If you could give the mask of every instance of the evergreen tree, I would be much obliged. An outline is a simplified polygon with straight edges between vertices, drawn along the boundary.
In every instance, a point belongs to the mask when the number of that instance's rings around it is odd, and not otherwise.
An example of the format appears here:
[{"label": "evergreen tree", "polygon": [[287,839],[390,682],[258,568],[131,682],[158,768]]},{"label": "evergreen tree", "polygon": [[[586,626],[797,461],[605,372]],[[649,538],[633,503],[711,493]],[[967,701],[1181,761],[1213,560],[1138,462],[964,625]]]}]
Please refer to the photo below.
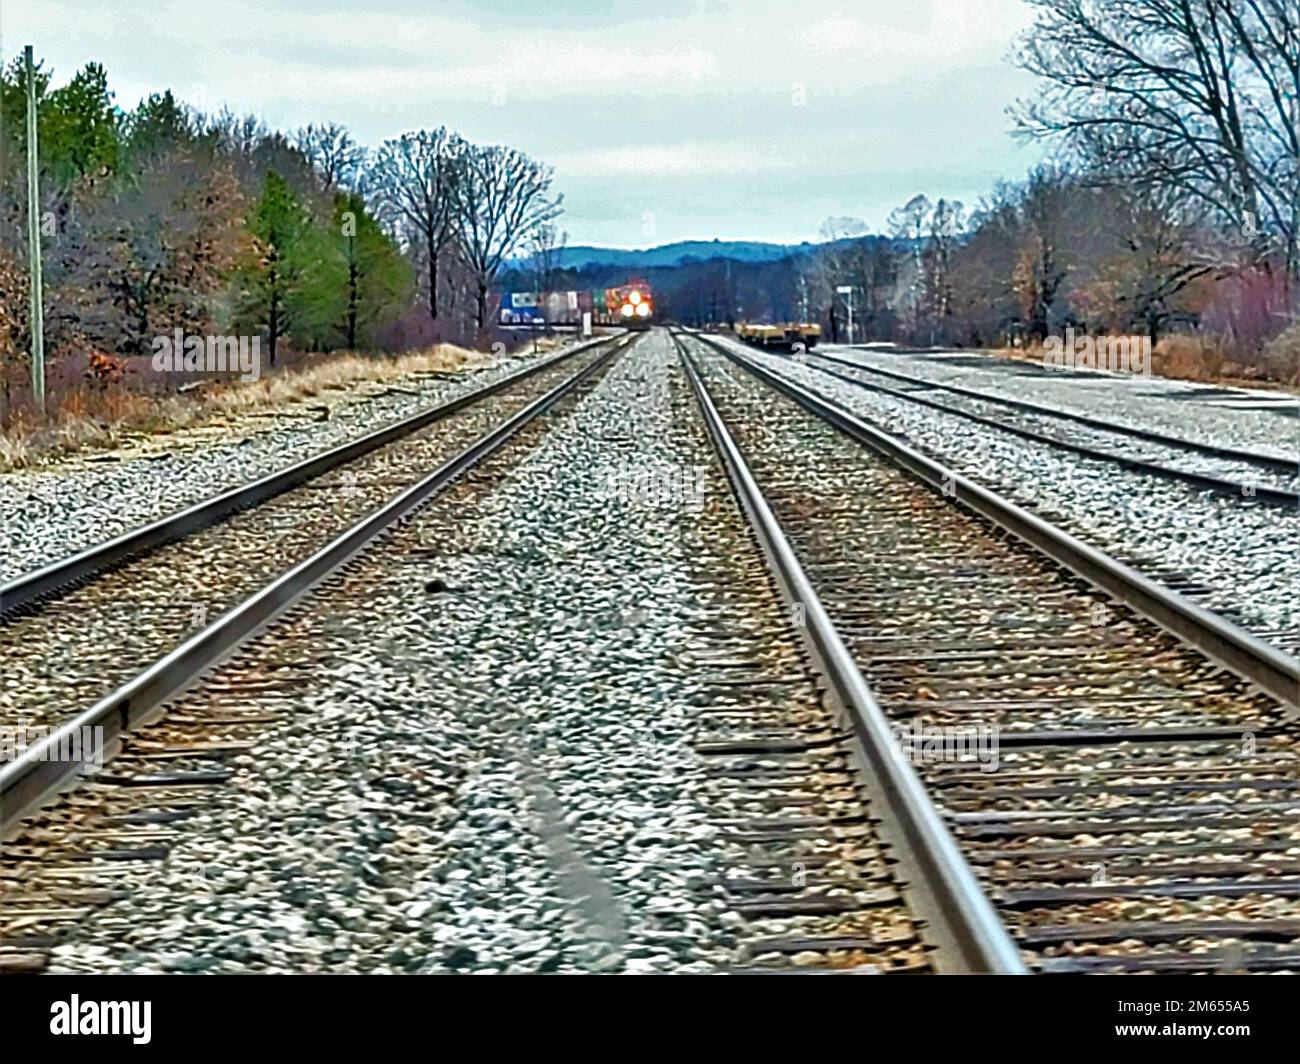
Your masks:
[{"label": "evergreen tree", "polygon": [[198,138],[194,120],[189,109],[175,99],[171,90],[155,93],[140,102],[135,111],[126,116],[123,125],[125,134],[122,154],[134,165],[138,165],[144,160],[177,148],[192,148]]},{"label": "evergreen tree", "polygon": [[314,230],[310,238],[312,263],[299,297],[298,334],[308,346],[329,349],[340,345],[353,350],[370,342],[375,327],[400,312],[410,301],[413,280],[411,270],[395,242],[367,209],[363,198],[355,193],[338,193],[334,198],[334,211],[330,225]]},{"label": "evergreen tree", "polygon": [[88,175],[99,176],[114,172],[118,166],[120,147],[120,113],[113,103],[104,66],[90,62],[67,85],[49,92],[40,105],[39,141],[43,168],[59,185],[65,187]]},{"label": "evergreen tree", "polygon": [[299,310],[299,296],[312,250],[311,220],[308,212],[278,172],[271,170],[266,175],[262,193],[254,205],[247,226],[256,241],[258,250],[239,272],[241,287],[240,316],[247,324],[266,330],[269,364],[274,366],[280,338],[293,329],[295,313]]}]

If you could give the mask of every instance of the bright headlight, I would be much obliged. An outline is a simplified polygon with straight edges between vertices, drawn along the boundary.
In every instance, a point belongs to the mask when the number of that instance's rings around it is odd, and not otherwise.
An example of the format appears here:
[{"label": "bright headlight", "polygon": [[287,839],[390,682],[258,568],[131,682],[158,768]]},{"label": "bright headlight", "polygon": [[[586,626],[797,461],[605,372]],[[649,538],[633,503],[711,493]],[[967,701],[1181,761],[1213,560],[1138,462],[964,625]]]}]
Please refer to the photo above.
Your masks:
[{"label": "bright headlight", "polygon": [[622,316],[630,317],[634,314],[635,308],[630,304],[624,304],[621,309]]},{"label": "bright headlight", "polygon": [[645,303],[641,303],[636,306],[636,313],[638,316],[645,317],[649,316],[651,312],[649,305]]},{"label": "bright headlight", "polygon": [[641,294],[636,290],[632,290],[628,297],[629,302],[634,305],[641,303]]}]

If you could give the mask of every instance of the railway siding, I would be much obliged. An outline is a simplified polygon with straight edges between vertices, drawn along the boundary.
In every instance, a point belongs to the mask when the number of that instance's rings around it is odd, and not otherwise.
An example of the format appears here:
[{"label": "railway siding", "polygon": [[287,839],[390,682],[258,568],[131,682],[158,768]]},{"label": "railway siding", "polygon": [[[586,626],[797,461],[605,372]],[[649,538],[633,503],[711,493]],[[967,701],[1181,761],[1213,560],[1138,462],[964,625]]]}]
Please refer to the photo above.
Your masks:
[{"label": "railway siding", "polygon": [[1008,498],[1194,600],[1293,653],[1300,645],[1300,605],[1291,589],[1300,585],[1300,558],[1291,546],[1300,539],[1300,515],[1276,506],[1200,493],[1187,486],[1070,454],[902,400],[861,389],[788,359],[735,347],[739,351],[880,425],[957,471],[1004,494]]},{"label": "railway siding", "polygon": [[915,353],[879,348],[826,345],[820,351],[864,366],[902,374],[923,382],[963,387],[1015,400],[1022,400],[1196,440],[1205,444],[1271,452],[1290,457],[1300,454],[1300,397],[1286,392],[1225,388],[1166,378],[1048,370],[1033,362],[995,358],[973,351]]}]

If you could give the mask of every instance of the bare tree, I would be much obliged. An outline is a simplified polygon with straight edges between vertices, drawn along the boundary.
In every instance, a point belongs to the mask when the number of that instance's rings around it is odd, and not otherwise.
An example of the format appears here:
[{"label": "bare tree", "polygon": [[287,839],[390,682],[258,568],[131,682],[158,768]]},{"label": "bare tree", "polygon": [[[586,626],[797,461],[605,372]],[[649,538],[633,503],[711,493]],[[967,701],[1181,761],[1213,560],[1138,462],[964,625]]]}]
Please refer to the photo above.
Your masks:
[{"label": "bare tree", "polygon": [[365,175],[364,191],[379,217],[397,234],[420,244],[418,259],[423,259],[425,288],[431,319],[439,318],[438,288],[440,261],[455,233],[454,203],[469,147],[458,135],[441,127],[435,130],[422,130],[387,141],[378,149]]},{"label": "bare tree", "polygon": [[364,159],[364,152],[342,125],[331,122],[319,125],[311,124],[298,130],[294,136],[294,144],[308,159],[321,180],[324,191],[328,192],[337,189],[347,190],[352,188]]},{"label": "bare tree", "polygon": [[117,184],[112,194],[98,197],[85,211],[76,233],[54,262],[68,306],[62,304],[52,318],[70,317],[91,343],[113,352],[146,354],[152,338],[179,327],[188,332],[206,332],[212,324],[213,302],[242,256],[250,250],[250,236],[244,224],[247,203],[230,166],[202,154],[177,151],[153,160],[141,173]]},{"label": "bare tree", "polygon": [[1013,284],[1018,295],[1028,336],[1039,341],[1045,339],[1056,323],[1054,311],[1060,291],[1070,273],[1069,247],[1074,237],[1068,222],[1068,209],[1075,190],[1064,176],[1051,168],[1043,167],[1030,174],[1020,204],[1021,231]]},{"label": "bare tree", "polygon": [[559,263],[568,240],[568,231],[561,232],[554,223],[542,223],[535,228],[528,241],[528,265],[533,274],[535,291],[539,306],[546,306],[546,329],[550,332],[554,314],[558,308],[542,303],[543,294],[554,290],[559,270]]},{"label": "bare tree", "polygon": [[489,288],[504,260],[527,242],[538,227],[552,222],[561,212],[561,198],[548,197],[554,172],[515,149],[502,146],[468,146],[463,156],[464,165],[455,186],[455,223],[460,253],[476,282],[476,321],[480,330],[485,326]]},{"label": "bare tree", "polygon": [[914,329],[918,326],[924,290],[923,247],[926,220],[933,211],[932,204],[924,194],[917,194],[902,206],[891,211],[887,221],[887,227],[892,237],[901,243],[907,254],[900,257],[900,261],[899,280],[902,286],[899,302],[909,325]]},{"label": "bare tree", "polygon": [[837,288],[845,283],[852,256],[848,241],[867,233],[867,225],[862,220],[847,216],[828,217],[822,224],[818,233],[824,243],[817,257],[817,286],[828,310],[832,342],[839,342],[839,328]]},{"label": "bare tree", "polygon": [[1294,0],[1031,0],[1038,18],[1025,37],[1022,66],[1049,82],[1046,91],[1033,101],[1021,102],[1014,111],[1022,132],[1033,137],[1061,137],[1067,149],[1093,174],[1119,182],[1178,190],[1206,216],[1235,226],[1260,257],[1267,255],[1270,238],[1282,237],[1289,277],[1300,271],[1297,245],[1300,215],[1300,12]]},{"label": "bare tree", "polygon": [[928,219],[928,243],[923,257],[925,298],[932,320],[932,326],[946,342],[950,337],[953,313],[953,291],[952,262],[954,251],[965,225],[964,206],[958,201],[939,198]]},{"label": "bare tree", "polygon": [[1010,338],[1022,322],[1014,282],[1022,230],[1019,209],[1020,190],[1002,183],[976,208],[969,222],[969,235],[955,254],[952,272],[955,314],[964,327],[963,341],[979,345]]},{"label": "bare tree", "polygon": [[227,108],[223,108],[218,114],[203,119],[201,123],[203,132],[212,138],[217,149],[225,155],[251,157],[259,141],[268,136],[269,130],[261,120],[252,115],[237,116]]},{"label": "bare tree", "polygon": [[1195,320],[1185,303],[1185,294],[1194,283],[1213,269],[1201,260],[1193,230],[1179,220],[1175,191],[1140,189],[1132,192],[1116,192],[1104,198],[1104,217],[1097,217],[1097,228],[1106,230],[1105,253],[1090,271],[1094,279],[1071,299],[1092,316],[1100,315],[1106,328],[1139,326],[1155,344],[1172,323]]},{"label": "bare tree", "polygon": [[553,289],[562,256],[568,240],[568,231],[560,231],[556,225],[550,222],[537,225],[528,242],[529,263],[534,275],[536,291],[539,293]]}]

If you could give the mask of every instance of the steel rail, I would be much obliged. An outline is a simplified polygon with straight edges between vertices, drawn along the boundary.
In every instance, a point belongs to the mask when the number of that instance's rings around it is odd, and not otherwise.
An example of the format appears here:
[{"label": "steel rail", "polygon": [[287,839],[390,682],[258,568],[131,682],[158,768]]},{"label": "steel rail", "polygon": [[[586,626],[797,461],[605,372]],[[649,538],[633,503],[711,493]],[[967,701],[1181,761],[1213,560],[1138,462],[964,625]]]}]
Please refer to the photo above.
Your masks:
[{"label": "steel rail", "polygon": [[365,517],[313,555],[292,567],[99,701],[59,726],[17,760],[0,767],[0,837],[55,791],[86,772],[88,760],[63,759],[66,751],[83,749],[73,738],[84,735],[83,728],[100,728],[105,759],[119,748],[122,735],[231,653],[252,634],[267,625],[339,567],[458,477],[500,448],[517,433],[579,386],[636,338],[627,335],[578,372],[527,405],[451,459]]},{"label": "steel rail", "polygon": [[809,368],[854,385],[905,401],[929,407],[950,415],[967,419],[994,429],[1093,459],[1117,464],[1125,468],[1184,482],[1234,498],[1253,498],[1267,503],[1300,509],[1300,492],[1260,485],[1250,485],[1252,494],[1247,495],[1244,483],[1208,474],[1184,470],[1143,459],[1131,458],[1085,444],[1075,443],[1032,430],[1000,422],[995,418],[955,408],[928,398],[875,383],[860,380],[826,367],[809,364]]},{"label": "steel rail", "polygon": [[823,396],[763,366],[745,354],[705,337],[694,337],[745,370],[883,456],[924,483],[1004,529],[1152,621],[1181,640],[1290,707],[1290,716],[1294,719],[1300,706],[1300,660],[1149,578],[1105,553],[927,456]]},{"label": "steel rail", "polygon": [[851,721],[873,788],[880,794],[905,841],[904,853],[923,874],[910,884],[940,944],[960,957],[963,970],[982,973],[1025,974],[1027,970],[1018,950],[940,816],[915,770],[901,757],[886,718],[822,604],[684,347],[674,338],[687,375],[712,441],[788,602],[803,605],[805,622],[802,632],[821,671]]},{"label": "steel rail", "polygon": [[571,347],[510,374],[493,383],[437,405],[361,437],[246,484],[201,501],[168,516],[0,584],[0,621],[21,607],[102,572],[119,563],[211,527],[235,513],[250,508],[409,435],[600,344],[616,342],[620,336],[597,338]]},{"label": "steel rail", "polygon": [[950,392],[975,399],[1082,424],[1093,428],[1132,436],[1173,448],[1179,448],[1226,460],[1259,465],[1288,475],[1300,475],[1300,458],[1294,459],[1204,443],[1039,404],[997,395],[950,383],[938,382],[874,366],[868,366],[843,357],[816,350],[808,350],[807,355],[902,382]]}]

